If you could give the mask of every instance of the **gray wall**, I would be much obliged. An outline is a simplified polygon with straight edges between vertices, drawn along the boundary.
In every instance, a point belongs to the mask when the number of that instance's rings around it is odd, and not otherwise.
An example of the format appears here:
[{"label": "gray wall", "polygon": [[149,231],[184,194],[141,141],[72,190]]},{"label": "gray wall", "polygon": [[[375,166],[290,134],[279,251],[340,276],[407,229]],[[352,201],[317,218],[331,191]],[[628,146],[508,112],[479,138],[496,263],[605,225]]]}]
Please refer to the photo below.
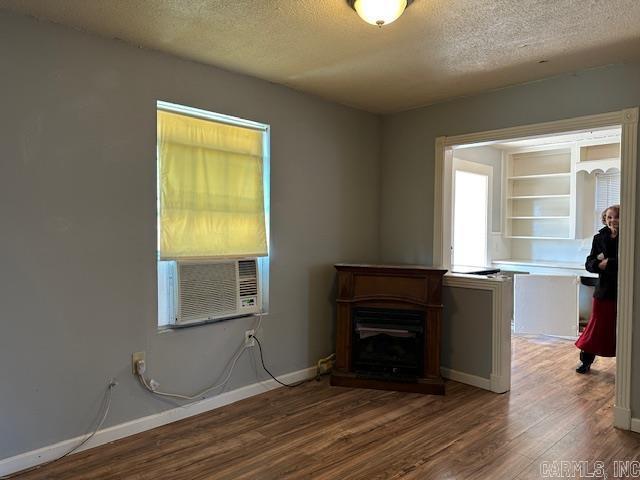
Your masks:
[{"label": "gray wall", "polygon": [[[106,427],[174,407],[174,402],[159,400],[142,391],[130,372],[130,354],[146,349],[150,374],[167,390],[194,391],[214,382],[254,320],[243,319],[161,334],[156,330],[155,101],[160,99],[271,124],[271,307],[261,335],[267,363],[276,375],[303,369],[333,351],[334,262],[375,262],[379,253],[379,117],[340,106],[263,81],[130,46],[28,18],[0,13],[0,40],[2,111],[0,118],[0,249],[3,253],[0,299],[2,322],[0,341],[0,459],[82,434],[90,428],[109,377],[119,379]],[[240,360],[228,389],[254,383],[264,376],[247,355]]]},{"label": "gray wall", "polygon": [[441,365],[446,368],[487,379],[490,379],[492,363],[492,291],[457,287],[443,287],[443,305]]},{"label": "gray wall", "polygon": [[[432,264],[434,165],[435,138],[442,135],[454,135],[563,119],[584,115],[607,112],[640,105],[640,64],[633,64],[600,68],[504,89],[384,117],[383,122],[381,213],[381,261],[389,262]],[[632,362],[632,370],[640,373],[640,322],[635,321],[633,342],[635,353]],[[635,275],[636,287],[634,295],[634,319],[638,319],[640,311],[640,256],[636,255]],[[634,381],[632,385],[632,415],[640,418],[640,382]],[[640,222],[636,222],[636,239],[640,230]]]}]

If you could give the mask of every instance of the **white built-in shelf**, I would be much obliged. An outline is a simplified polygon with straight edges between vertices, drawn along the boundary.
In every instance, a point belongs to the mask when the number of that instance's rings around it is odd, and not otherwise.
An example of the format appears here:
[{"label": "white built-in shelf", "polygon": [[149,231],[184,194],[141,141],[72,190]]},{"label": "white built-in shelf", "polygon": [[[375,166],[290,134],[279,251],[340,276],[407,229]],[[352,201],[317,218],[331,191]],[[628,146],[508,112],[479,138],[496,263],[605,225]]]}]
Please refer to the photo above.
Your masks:
[{"label": "white built-in shelf", "polygon": [[537,220],[541,219],[545,220],[554,219],[569,219],[572,217],[568,216],[511,216],[506,218],[509,218],[507,219],[528,220]]},{"label": "white built-in shelf", "polygon": [[566,172],[564,173],[551,173],[543,174],[529,175],[511,176],[507,178],[510,180],[532,180],[536,179],[555,178],[567,178],[571,176],[571,172]]},{"label": "white built-in shelf", "polygon": [[540,240],[550,241],[573,240],[581,229],[587,228],[577,224],[576,215],[585,216],[584,212],[590,212],[594,208],[583,205],[587,198],[593,201],[593,193],[590,189],[595,188],[595,176],[584,175],[585,171],[589,173],[600,171],[605,172],[620,168],[620,143],[611,138],[583,141],[579,138],[570,141],[562,148],[545,145],[530,149],[511,151],[507,154],[504,169],[505,192],[504,225],[504,239],[522,239],[515,252],[529,241]]},{"label": "white built-in shelf", "polygon": [[511,196],[506,198],[516,200],[521,199],[528,199],[549,198],[570,198],[570,194],[547,194],[543,195],[538,195],[516,196]]},{"label": "white built-in shelf", "polygon": [[506,238],[515,239],[520,239],[541,240],[572,240],[572,238],[568,237],[553,237],[545,236],[547,237],[539,236],[516,236],[508,235],[504,237]]},{"label": "white built-in shelf", "polygon": [[601,170],[606,173],[608,170],[615,169],[620,170],[620,166],[621,162],[620,158],[605,158],[607,159],[592,160],[588,160],[580,161],[576,162],[576,171],[584,171],[591,174],[594,170]]}]

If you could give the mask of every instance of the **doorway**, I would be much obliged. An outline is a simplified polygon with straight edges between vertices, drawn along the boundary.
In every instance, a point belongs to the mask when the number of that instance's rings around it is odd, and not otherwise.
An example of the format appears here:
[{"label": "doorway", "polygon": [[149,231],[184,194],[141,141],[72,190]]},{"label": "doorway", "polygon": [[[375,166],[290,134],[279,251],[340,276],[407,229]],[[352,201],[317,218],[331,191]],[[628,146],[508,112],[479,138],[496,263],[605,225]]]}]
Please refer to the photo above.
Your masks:
[{"label": "doorway", "polygon": [[[625,227],[620,236],[619,270],[620,288],[618,295],[618,329],[614,425],[626,429],[631,429],[630,394],[631,331],[632,325],[634,252],[636,167],[638,108],[615,112],[547,123],[451,137],[441,137],[436,140],[436,147],[434,219],[434,264],[440,264],[447,268],[451,268],[450,246],[452,242],[452,231],[447,213],[452,211],[452,184],[454,147],[481,143],[502,142],[508,139],[522,139],[610,128],[621,125],[621,203],[625,206],[621,212],[621,222]],[[511,231],[511,237],[540,237],[553,236],[560,232],[563,237],[575,239],[576,232],[575,215],[576,203],[571,201],[569,215],[538,215],[551,218],[536,218],[534,222],[525,221],[529,215],[519,214],[501,216],[511,222],[505,222],[504,228]],[[494,365],[503,366],[494,368],[492,376],[509,378],[511,357],[499,346],[512,335],[510,329],[496,330],[494,324],[493,349]],[[545,195],[565,195],[567,194],[550,192]],[[544,220],[557,223],[552,228]],[[567,223],[568,230],[557,227]],[[558,217],[570,217],[568,222]],[[575,177],[573,170],[570,179]]]}]

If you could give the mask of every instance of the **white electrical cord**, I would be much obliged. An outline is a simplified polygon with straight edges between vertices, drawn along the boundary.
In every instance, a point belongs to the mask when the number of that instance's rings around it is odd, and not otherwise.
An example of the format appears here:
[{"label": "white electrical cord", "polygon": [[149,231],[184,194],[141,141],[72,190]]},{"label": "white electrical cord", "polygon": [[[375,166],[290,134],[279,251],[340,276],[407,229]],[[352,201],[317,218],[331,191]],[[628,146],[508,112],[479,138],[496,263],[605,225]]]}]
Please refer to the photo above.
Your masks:
[{"label": "white electrical cord", "polygon": [[[150,385],[155,380],[151,379],[148,383],[144,376],[144,372],[141,372],[136,365],[136,375],[141,384],[150,392],[156,395],[185,400],[195,400],[202,397],[211,391],[221,387],[225,386],[230,379],[233,371],[238,360],[246,350],[248,348],[242,343],[233,358],[228,372],[225,378],[222,382],[211,386],[193,395],[187,395],[160,391]],[[258,324],[253,330],[257,332],[260,327],[262,319],[262,314],[258,314]]]},{"label": "white electrical cord", "polygon": [[107,389],[104,395],[102,403],[105,405],[103,414],[95,429],[79,443],[64,454],[54,459],[19,472],[6,476],[0,477],[0,480],[7,480],[13,478],[19,474],[21,475],[28,472],[44,467],[60,460],[72,454],[85,444],[99,431],[107,417],[109,412],[112,398],[112,390],[117,384],[116,379],[111,379],[107,387]]},{"label": "white electrical cord", "polygon": [[112,397],[112,389],[117,385],[116,381],[112,379],[108,385],[106,395],[106,403],[105,410],[102,417],[94,431],[83,440],[79,444],[57,459],[58,460],[69,455],[77,450],[86,443],[99,431],[107,417],[110,410],[111,403]]},{"label": "white electrical cord", "polygon": [[137,376],[142,385],[150,392],[156,395],[188,400],[195,400],[203,396],[208,392],[226,385],[230,378],[237,361],[243,354],[247,347],[246,348],[243,344],[233,359],[231,366],[225,379],[220,383],[216,385],[213,385],[193,395],[187,395],[165,392],[160,391],[151,387],[147,382],[142,373],[137,372]]},{"label": "white electrical cord", "polygon": [[263,314],[262,313],[258,313],[258,321],[257,325],[254,329],[256,336],[259,332],[259,330],[261,326]]}]

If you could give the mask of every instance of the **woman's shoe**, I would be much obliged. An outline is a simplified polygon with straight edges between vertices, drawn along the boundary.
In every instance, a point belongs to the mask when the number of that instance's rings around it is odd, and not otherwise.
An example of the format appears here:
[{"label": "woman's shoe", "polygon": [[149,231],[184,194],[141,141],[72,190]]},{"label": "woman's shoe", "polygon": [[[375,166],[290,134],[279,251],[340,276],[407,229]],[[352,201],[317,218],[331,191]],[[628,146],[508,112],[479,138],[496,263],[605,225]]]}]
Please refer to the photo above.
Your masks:
[{"label": "woman's shoe", "polygon": [[588,372],[590,370],[591,364],[589,363],[581,363],[576,369],[575,371],[580,374],[584,374]]},{"label": "woman's shoe", "polygon": [[576,373],[584,374],[588,372],[591,368],[591,364],[595,361],[596,355],[592,353],[581,351],[580,354],[580,359],[581,363],[576,369]]}]

